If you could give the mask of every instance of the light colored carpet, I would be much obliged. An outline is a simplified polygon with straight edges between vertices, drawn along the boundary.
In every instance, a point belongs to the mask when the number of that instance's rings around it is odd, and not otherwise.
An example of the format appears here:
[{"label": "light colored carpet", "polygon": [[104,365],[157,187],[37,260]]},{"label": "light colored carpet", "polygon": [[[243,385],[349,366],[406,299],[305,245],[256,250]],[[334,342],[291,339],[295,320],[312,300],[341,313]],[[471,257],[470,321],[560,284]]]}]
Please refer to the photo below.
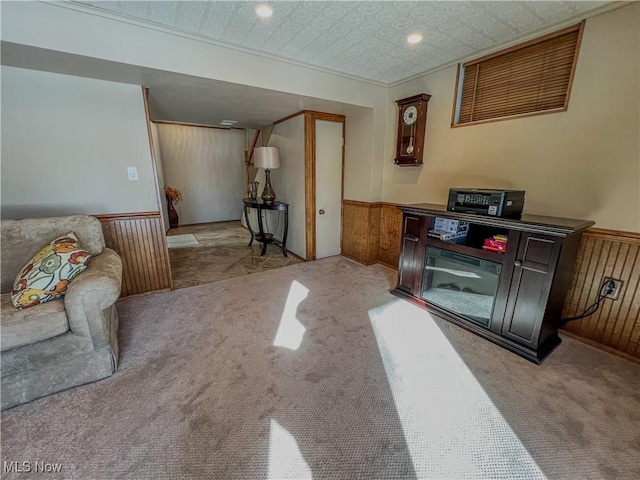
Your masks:
[{"label": "light colored carpet", "polygon": [[[127,298],[117,303],[121,321],[121,369],[108,379],[47,397],[2,413],[2,460],[62,462],[62,475],[48,474],[45,478],[215,479],[311,478],[360,479],[464,478],[635,479],[640,477],[640,366],[568,338],[540,367],[388,294],[396,272],[381,266],[364,267],[340,256],[177,291]],[[5,474],[2,478],[30,478],[24,474]]]},{"label": "light colored carpet", "polygon": [[174,248],[178,248],[190,246],[197,246],[199,243],[195,236],[192,234],[181,234],[177,235],[171,235],[167,236],[168,249]]}]

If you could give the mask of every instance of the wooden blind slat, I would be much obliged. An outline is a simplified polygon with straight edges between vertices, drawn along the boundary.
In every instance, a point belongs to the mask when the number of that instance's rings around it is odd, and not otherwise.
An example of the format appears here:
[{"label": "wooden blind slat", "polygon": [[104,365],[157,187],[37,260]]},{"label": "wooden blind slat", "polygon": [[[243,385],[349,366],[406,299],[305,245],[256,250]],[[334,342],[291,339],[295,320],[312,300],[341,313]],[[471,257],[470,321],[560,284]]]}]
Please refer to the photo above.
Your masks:
[{"label": "wooden blind slat", "polygon": [[459,119],[458,125],[481,120],[492,119],[565,108],[582,31],[583,24],[563,30],[556,35],[547,35],[537,42],[529,42],[521,48],[510,48],[503,54],[495,54],[483,61],[468,62],[463,65],[464,75],[461,87],[457,93],[460,99]]},{"label": "wooden blind slat", "polygon": [[564,66],[565,68],[570,67],[573,56],[565,56],[567,57],[553,58],[549,58],[544,62],[535,63],[531,62],[526,64],[516,65],[511,64],[503,66],[498,69],[483,69],[479,79],[481,81],[488,79],[499,78],[509,76],[520,73],[524,75],[526,72],[535,71],[555,70]]},{"label": "wooden blind slat", "polygon": [[519,96],[515,99],[507,103],[505,102],[497,102],[484,104],[487,107],[482,110],[499,109],[508,109],[525,103],[536,102],[542,104],[552,101],[555,99],[564,99],[564,93],[557,93],[553,95],[546,95],[543,97],[535,92],[529,92],[527,95]]},{"label": "wooden blind slat", "polygon": [[545,66],[539,66],[532,68],[528,68],[511,72],[506,72],[499,76],[482,76],[479,80],[477,86],[491,85],[495,85],[496,83],[503,84],[527,82],[535,82],[539,83],[539,78],[543,77],[550,80],[561,78],[569,77],[571,72],[571,67],[564,64],[552,64]]},{"label": "wooden blind slat", "polygon": [[[519,69],[508,70],[495,75],[487,75],[483,72],[478,80],[478,86],[488,84],[516,82],[536,82],[538,77],[543,76],[547,78],[565,77],[571,74],[571,63],[567,64],[567,60],[563,62],[555,62],[542,65],[529,66]],[[570,62],[573,59],[568,59]]]},{"label": "wooden blind slat", "polygon": [[501,111],[507,112],[512,115],[516,112],[521,113],[526,113],[526,111],[540,111],[549,109],[562,107],[564,98],[562,97],[555,102],[549,100],[544,103],[542,103],[534,99],[530,101],[523,101],[518,104],[511,105],[507,108],[490,108],[486,109],[481,112],[476,112],[475,118],[481,115],[485,117],[490,116],[497,111]]},{"label": "wooden blind slat", "polygon": [[528,104],[540,105],[542,109],[542,106],[546,106],[546,108],[554,108],[550,105],[554,105],[557,107],[562,106],[564,101],[564,94],[559,94],[557,95],[547,96],[543,99],[536,95],[531,95],[527,97],[522,97],[515,101],[508,103],[510,104],[500,103],[488,104],[483,110],[483,112],[504,110],[508,110],[512,108],[518,108],[523,105]]},{"label": "wooden blind slat", "polygon": [[558,101],[564,101],[565,93],[561,91],[557,91],[550,94],[541,95],[537,92],[530,91],[524,95],[520,95],[516,98],[508,102],[504,102],[498,101],[490,103],[485,103],[483,110],[498,109],[508,109],[508,108],[533,101],[542,104],[554,101],[554,99],[561,99]]},{"label": "wooden blind slat", "polygon": [[526,95],[530,91],[549,93],[559,90],[567,92],[566,91],[567,78],[559,81],[550,82],[542,86],[540,84],[532,83],[521,85],[513,85],[511,89],[499,88],[501,87],[495,88],[478,89],[477,97],[482,98],[487,97],[484,100],[485,103],[498,102],[508,102],[510,101],[509,97],[511,96],[515,98]]},{"label": "wooden blind slat", "polygon": [[507,58],[498,58],[481,65],[483,71],[490,71],[493,69],[499,69],[506,65],[517,65],[540,62],[543,62],[545,58],[551,55],[553,58],[558,57],[572,57],[575,50],[575,42],[570,45],[547,45],[543,48],[538,50],[531,50],[523,51],[518,55],[514,55]]}]

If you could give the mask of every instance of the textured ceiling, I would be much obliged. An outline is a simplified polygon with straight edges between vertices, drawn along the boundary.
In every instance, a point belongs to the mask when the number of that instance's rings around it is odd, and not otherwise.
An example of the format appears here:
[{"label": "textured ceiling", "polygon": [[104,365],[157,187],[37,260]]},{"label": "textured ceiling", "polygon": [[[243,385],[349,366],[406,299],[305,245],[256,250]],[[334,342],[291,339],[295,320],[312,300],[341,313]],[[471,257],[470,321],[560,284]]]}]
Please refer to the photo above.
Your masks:
[{"label": "textured ceiling", "polygon": [[[559,23],[580,17],[611,2],[601,1],[303,1],[270,1],[275,14],[268,20],[258,19],[253,10],[259,1],[99,1],[78,3],[212,40],[220,44],[239,47],[320,68],[387,84],[394,83],[460,60],[475,53],[509,43]],[[407,46],[405,37],[412,32],[422,32],[424,39],[418,46]]]}]

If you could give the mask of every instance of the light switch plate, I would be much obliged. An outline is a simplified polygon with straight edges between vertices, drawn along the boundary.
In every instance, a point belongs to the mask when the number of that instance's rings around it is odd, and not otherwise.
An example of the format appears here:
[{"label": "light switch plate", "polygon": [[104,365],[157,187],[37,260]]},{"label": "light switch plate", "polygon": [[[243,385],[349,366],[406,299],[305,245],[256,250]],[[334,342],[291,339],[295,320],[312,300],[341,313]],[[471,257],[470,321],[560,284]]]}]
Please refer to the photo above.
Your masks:
[{"label": "light switch plate", "polygon": [[132,166],[128,167],[127,168],[128,179],[131,181],[135,181],[139,180],[137,169],[136,167],[130,167]]}]

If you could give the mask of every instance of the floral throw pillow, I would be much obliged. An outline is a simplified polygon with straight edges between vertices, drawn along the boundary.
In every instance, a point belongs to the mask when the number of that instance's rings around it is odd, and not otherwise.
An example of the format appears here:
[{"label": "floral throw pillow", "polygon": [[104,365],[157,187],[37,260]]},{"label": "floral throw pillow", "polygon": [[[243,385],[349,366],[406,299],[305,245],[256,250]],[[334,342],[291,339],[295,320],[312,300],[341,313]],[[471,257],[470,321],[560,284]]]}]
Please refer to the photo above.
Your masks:
[{"label": "floral throw pillow", "polygon": [[91,256],[89,252],[81,248],[78,239],[74,233],[69,233],[57,238],[38,252],[19,273],[15,280],[11,295],[13,305],[18,309],[26,308],[60,298],[66,293],[67,287],[73,278],[87,268],[87,262]]}]

